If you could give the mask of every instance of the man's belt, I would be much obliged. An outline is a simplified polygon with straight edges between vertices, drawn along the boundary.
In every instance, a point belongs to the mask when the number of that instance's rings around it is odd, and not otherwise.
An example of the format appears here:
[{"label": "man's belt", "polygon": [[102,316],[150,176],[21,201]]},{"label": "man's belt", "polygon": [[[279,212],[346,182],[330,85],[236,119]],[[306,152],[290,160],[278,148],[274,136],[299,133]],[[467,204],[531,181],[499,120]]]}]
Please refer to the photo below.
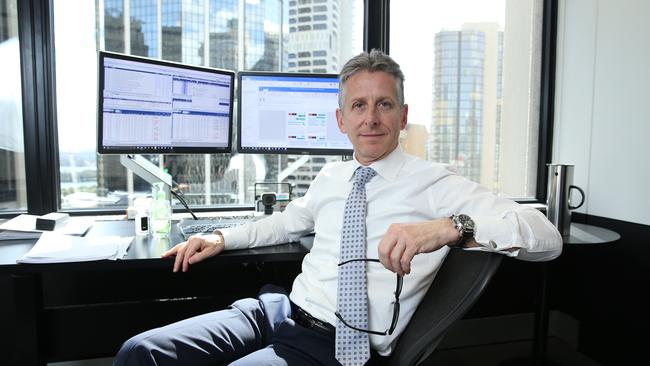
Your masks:
[{"label": "man's belt", "polygon": [[311,329],[329,336],[335,336],[335,327],[328,323],[320,320],[314,317],[306,311],[295,304],[291,301],[292,311],[292,319],[298,324],[306,328]]}]

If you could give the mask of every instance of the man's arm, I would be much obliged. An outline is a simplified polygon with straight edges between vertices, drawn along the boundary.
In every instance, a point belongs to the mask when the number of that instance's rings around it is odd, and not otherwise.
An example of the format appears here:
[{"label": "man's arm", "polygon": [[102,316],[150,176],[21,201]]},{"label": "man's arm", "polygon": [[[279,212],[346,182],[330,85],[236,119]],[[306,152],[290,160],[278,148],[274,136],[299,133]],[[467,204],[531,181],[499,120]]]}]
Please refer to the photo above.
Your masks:
[{"label": "man's arm", "polygon": [[212,235],[196,235],[191,237],[185,242],[180,243],[162,254],[163,258],[175,256],[173,272],[181,271],[186,272],[190,265],[219,254],[224,250],[252,248],[252,247],[272,245],[294,241],[313,230],[313,217],[308,207],[309,193],[293,201],[286,207],[284,212],[272,215],[259,221],[230,229],[216,230]]},{"label": "man's arm", "polygon": [[[490,191],[476,183],[456,175],[447,176],[445,184],[431,190],[431,207],[445,207],[446,215],[457,214],[468,214],[477,225],[474,238],[463,245],[471,250],[482,250],[500,253],[529,261],[547,261],[559,256],[562,250],[562,239],[556,228],[541,213],[535,209],[495,195]],[[416,223],[394,224],[390,226],[378,247],[380,261],[389,269],[400,274],[410,273],[410,263],[415,255],[435,251],[446,245],[453,246],[458,241],[460,234],[449,218],[444,218]]]}]

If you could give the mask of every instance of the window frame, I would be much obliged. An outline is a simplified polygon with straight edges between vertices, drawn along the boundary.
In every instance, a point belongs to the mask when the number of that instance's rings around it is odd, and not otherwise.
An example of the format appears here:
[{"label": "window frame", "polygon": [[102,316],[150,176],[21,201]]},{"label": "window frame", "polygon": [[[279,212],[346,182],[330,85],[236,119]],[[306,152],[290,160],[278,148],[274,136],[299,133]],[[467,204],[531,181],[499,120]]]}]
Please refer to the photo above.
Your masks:
[{"label": "window frame", "polygon": [[[56,93],[53,20],[53,0],[17,0],[22,84],[27,203],[27,213],[38,215],[60,210],[59,164],[56,104]],[[538,145],[538,159],[536,197],[517,201],[521,203],[544,203],[547,190],[547,165],[552,160],[552,147],[556,58],[557,18],[558,0],[544,0],[543,7],[540,119]],[[364,0],[364,33],[363,50],[377,48],[389,54],[390,0]],[[68,211],[73,214],[81,214],[85,215],[122,213],[122,210],[110,209],[106,210],[90,210]],[[216,207],[209,210],[245,210],[253,207]],[[0,213],[0,217],[10,217],[23,212],[8,211]]]},{"label": "window frame", "polygon": [[39,215],[59,210],[59,191],[58,142],[56,118],[56,100],[52,18],[52,3],[48,0],[27,0],[17,2],[23,105],[23,122],[24,134],[27,204],[27,213]]}]

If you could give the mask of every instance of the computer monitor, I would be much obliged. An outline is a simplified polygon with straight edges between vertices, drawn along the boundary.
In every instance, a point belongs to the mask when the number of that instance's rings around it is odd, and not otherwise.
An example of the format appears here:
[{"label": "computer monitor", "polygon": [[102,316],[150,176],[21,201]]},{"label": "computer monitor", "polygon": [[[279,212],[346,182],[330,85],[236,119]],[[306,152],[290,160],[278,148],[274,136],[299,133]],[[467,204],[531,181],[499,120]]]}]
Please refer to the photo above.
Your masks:
[{"label": "computer monitor", "polygon": [[238,138],[237,150],[242,153],[265,153],[327,155],[352,155],[352,146],[346,134],[341,133],[337,125],[335,113],[338,103],[338,76],[334,74],[317,74],[262,72],[238,72]]},{"label": "computer monitor", "polygon": [[188,65],[165,61],[99,51],[98,108],[98,152],[102,154],[230,153],[232,146],[234,79],[234,71]]}]

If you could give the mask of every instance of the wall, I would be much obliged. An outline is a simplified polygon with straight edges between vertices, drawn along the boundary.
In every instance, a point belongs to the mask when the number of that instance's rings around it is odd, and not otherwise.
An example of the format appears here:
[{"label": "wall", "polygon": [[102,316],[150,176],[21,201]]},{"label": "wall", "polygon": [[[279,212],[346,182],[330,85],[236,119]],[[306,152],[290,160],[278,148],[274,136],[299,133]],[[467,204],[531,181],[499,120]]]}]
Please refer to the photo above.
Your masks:
[{"label": "wall", "polygon": [[553,162],[575,164],[574,183],[584,189],[587,195],[586,204],[577,211],[582,213],[650,225],[649,199],[647,186],[650,181],[650,164],[646,148],[650,137],[650,126],[647,106],[648,88],[650,84],[650,24],[647,20],[650,15],[650,1],[644,0],[559,0],[555,123]]},{"label": "wall", "polygon": [[647,348],[650,343],[650,313],[650,301],[642,294],[650,288],[650,218],[648,190],[650,179],[650,161],[647,150],[650,140],[650,124],[646,99],[650,94],[650,43],[647,38],[650,33],[650,0],[559,0],[557,63],[553,162],[576,164],[574,183],[585,190],[588,199],[573,220],[611,229],[621,234],[621,240],[612,245],[565,246],[562,256],[551,264],[551,307],[575,318],[579,324],[579,351],[603,365],[636,364],[635,360],[647,360]]}]

